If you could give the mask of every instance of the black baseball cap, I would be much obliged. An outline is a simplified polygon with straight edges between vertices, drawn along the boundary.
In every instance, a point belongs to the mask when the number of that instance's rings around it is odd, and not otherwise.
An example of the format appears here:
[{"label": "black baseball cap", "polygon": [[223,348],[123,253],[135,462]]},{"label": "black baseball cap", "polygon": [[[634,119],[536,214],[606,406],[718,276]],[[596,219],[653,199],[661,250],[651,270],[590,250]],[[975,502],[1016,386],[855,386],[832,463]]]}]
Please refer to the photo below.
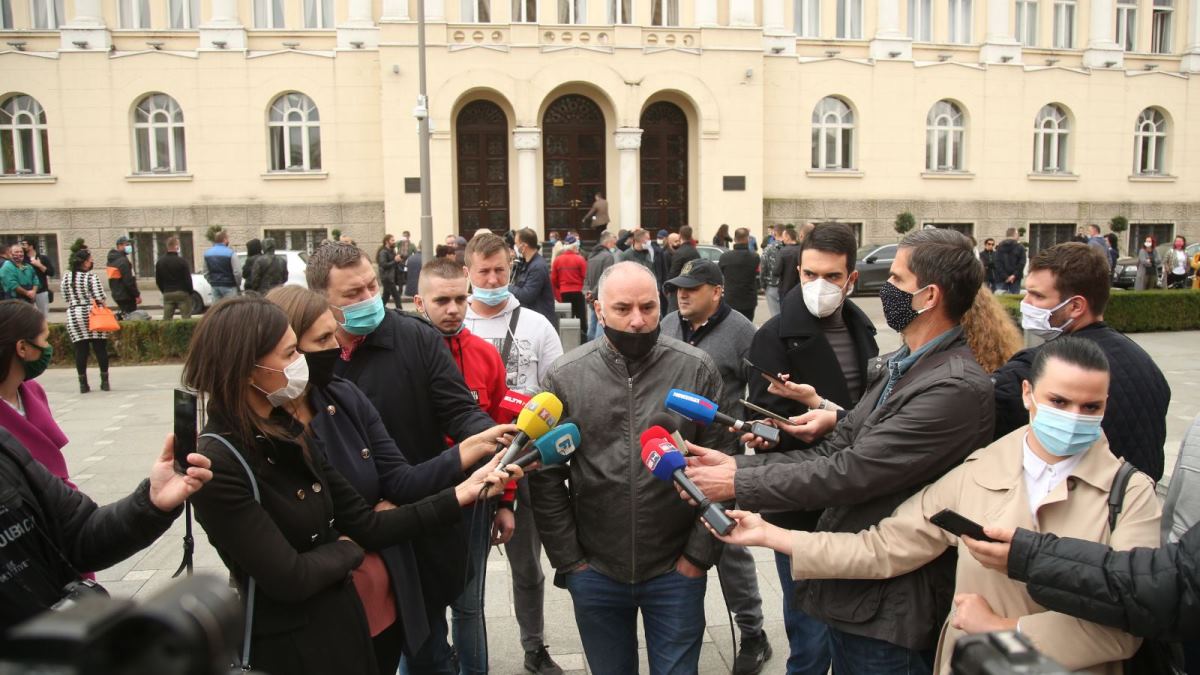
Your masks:
[{"label": "black baseball cap", "polygon": [[703,259],[694,259],[685,264],[679,276],[664,282],[664,289],[670,291],[680,288],[690,289],[706,284],[718,286],[723,286],[724,280],[723,275],[716,263]]}]

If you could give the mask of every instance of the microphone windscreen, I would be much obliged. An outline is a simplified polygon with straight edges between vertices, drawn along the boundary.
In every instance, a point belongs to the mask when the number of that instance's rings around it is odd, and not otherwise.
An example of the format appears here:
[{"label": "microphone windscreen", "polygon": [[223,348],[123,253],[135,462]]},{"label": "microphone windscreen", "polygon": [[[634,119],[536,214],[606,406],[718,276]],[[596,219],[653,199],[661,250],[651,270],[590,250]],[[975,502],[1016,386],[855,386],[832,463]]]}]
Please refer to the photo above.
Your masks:
[{"label": "microphone windscreen", "polygon": [[669,441],[671,440],[669,431],[660,426],[651,426],[641,433],[639,440],[639,444],[644,447],[650,440],[660,438]]},{"label": "microphone windscreen", "polygon": [[673,473],[677,470],[686,468],[686,459],[678,449],[668,441],[663,439],[652,439],[643,445],[642,454],[642,462],[659,480],[668,481],[673,480]]},{"label": "microphone windscreen", "polygon": [[523,432],[531,438],[538,438],[544,434],[552,427],[556,425],[562,413],[563,405],[556,395],[550,392],[541,392],[531,398],[521,411],[515,425]]},{"label": "microphone windscreen", "polygon": [[505,413],[505,419],[515,419],[529,402],[531,398],[517,391],[507,390],[498,408]]},{"label": "microphone windscreen", "polygon": [[663,411],[659,411],[652,414],[648,421],[648,426],[659,426],[666,430],[669,434],[679,431],[680,421],[679,416]]},{"label": "microphone windscreen", "polygon": [[671,389],[665,398],[665,406],[667,410],[674,412],[692,421],[707,425],[713,423],[717,410],[717,405],[712,401],[702,396],[677,389]]},{"label": "microphone windscreen", "polygon": [[543,466],[551,466],[567,462],[579,446],[581,438],[577,425],[572,422],[563,422],[549,431],[534,443],[540,455],[540,461]]}]

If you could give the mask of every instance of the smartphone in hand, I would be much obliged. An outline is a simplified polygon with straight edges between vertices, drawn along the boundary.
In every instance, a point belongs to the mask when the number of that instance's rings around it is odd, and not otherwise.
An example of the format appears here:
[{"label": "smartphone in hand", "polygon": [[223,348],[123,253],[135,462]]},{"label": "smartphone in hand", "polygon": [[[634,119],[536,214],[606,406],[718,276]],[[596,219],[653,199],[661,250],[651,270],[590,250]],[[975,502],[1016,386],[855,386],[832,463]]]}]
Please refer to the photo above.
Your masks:
[{"label": "smartphone in hand", "polygon": [[768,381],[782,388],[785,386],[783,380],[779,379],[778,375],[774,373],[771,373],[757,366],[748,359],[743,357],[742,361],[744,366],[751,371],[759,374]]},{"label": "smartphone in hand", "polygon": [[196,450],[198,430],[198,417],[197,398],[195,394],[185,389],[178,388],[174,390],[173,401],[174,425],[174,451],[177,471],[183,475],[188,467],[187,456]]},{"label": "smartphone in hand", "polygon": [[982,526],[950,509],[945,509],[930,517],[929,521],[935,525],[959,537],[968,536],[978,541],[991,542],[996,541],[985,534]]}]

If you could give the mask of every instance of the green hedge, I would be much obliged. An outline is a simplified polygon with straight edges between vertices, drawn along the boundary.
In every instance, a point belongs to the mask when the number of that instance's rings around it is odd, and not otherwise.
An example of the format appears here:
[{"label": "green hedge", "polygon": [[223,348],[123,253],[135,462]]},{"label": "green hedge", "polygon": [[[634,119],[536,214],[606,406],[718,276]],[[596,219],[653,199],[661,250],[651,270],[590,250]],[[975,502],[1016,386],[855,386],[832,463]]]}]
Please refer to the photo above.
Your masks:
[{"label": "green hedge", "polygon": [[[1200,291],[1188,290],[1125,291],[1114,288],[1105,313],[1105,322],[1116,330],[1126,333],[1165,331],[1200,330]],[[1004,307],[1019,322],[1021,296],[1003,295],[998,297]]]},{"label": "green hedge", "polygon": [[[128,365],[180,361],[186,353],[198,319],[181,320],[177,319],[170,321],[149,320],[121,322],[121,329],[109,337],[109,355],[117,365]],[[54,350],[53,364],[58,365],[73,365],[73,350],[65,324],[50,324],[50,340]]]}]

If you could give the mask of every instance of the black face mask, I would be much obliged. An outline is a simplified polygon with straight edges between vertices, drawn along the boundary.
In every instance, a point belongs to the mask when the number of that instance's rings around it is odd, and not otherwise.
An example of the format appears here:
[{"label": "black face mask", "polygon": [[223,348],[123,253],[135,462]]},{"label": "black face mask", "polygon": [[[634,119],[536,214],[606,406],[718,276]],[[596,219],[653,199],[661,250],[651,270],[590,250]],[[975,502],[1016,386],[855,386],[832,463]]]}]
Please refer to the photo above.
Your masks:
[{"label": "black face mask", "polygon": [[341,347],[313,352],[305,353],[305,358],[307,362],[309,371],[309,381],[313,386],[322,387],[328,386],[334,375],[334,368],[341,355]]},{"label": "black face mask", "polygon": [[645,333],[636,333],[617,330],[606,325],[604,331],[606,337],[617,351],[625,358],[630,361],[637,361],[649,354],[657,342],[661,329],[657,326],[653,331]]}]

